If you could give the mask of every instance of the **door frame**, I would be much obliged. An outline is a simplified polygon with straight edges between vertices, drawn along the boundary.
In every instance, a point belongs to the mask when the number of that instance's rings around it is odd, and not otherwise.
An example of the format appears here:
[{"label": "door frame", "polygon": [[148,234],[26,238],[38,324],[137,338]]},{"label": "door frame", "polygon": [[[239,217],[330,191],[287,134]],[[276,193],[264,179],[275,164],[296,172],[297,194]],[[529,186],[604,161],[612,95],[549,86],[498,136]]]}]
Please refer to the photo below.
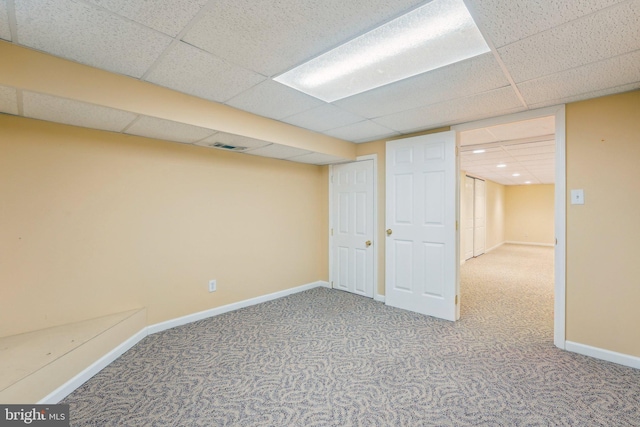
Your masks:
[{"label": "door frame", "polygon": [[[459,132],[518,121],[549,116],[555,116],[555,183],[554,206],[554,231],[556,239],[554,258],[554,344],[561,349],[566,349],[566,137],[565,104],[533,110],[451,126],[452,130]],[[456,143],[459,147],[459,137]]]},{"label": "door frame", "polygon": [[[378,157],[376,153],[367,155],[357,156],[355,161],[336,164],[339,165],[364,161],[373,160],[373,227],[374,233],[373,248],[373,293],[372,298],[377,301],[384,301],[384,296],[378,294],[378,250],[379,244],[378,240],[379,236],[378,229]],[[333,207],[333,191],[332,182],[334,165],[329,165],[328,181],[329,191],[328,215],[329,215],[328,227],[329,265],[329,286],[333,289],[333,282],[332,280],[334,271],[333,260],[333,237],[331,231],[334,225]]]}]

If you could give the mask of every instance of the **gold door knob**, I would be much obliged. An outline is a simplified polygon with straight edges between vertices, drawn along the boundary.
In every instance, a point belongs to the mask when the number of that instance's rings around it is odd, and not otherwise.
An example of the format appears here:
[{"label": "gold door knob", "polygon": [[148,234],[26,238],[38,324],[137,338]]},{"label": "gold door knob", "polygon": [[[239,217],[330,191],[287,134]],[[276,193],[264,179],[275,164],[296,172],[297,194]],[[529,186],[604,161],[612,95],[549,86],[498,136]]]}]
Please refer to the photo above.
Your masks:
[{"label": "gold door knob", "polygon": [[386,232],[386,233],[389,237],[393,232],[391,229],[387,229]]},{"label": "gold door knob", "polygon": [[365,242],[366,247],[370,247],[372,243],[369,239],[368,241]]}]

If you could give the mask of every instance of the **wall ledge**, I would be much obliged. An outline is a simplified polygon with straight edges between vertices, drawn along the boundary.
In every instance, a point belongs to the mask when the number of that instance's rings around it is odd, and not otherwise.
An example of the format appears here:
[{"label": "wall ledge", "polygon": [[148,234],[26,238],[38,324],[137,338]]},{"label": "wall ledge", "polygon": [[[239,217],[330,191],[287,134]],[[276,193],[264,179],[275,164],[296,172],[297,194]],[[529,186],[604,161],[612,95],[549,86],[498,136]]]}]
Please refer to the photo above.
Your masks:
[{"label": "wall ledge", "polygon": [[572,352],[602,360],[638,369],[640,369],[640,357],[629,355],[608,350],[587,345],[569,341],[565,341],[565,350]]},{"label": "wall ledge", "polygon": [[0,355],[0,403],[26,403],[46,399],[62,384],[91,369],[104,354],[119,348],[120,344],[129,337],[144,328],[146,323],[146,309],[142,308],[73,323],[2,338],[0,344],[4,350]]}]

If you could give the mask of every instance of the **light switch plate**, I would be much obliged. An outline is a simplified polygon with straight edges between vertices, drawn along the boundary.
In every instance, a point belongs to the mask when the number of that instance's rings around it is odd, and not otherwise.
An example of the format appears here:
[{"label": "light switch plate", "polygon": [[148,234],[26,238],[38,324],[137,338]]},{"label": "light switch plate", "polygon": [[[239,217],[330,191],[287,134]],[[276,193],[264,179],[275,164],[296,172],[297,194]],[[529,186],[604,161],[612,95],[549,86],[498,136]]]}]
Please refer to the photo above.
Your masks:
[{"label": "light switch plate", "polygon": [[571,204],[576,205],[584,205],[585,202],[584,197],[584,190],[582,189],[573,189],[575,190],[571,190]]}]

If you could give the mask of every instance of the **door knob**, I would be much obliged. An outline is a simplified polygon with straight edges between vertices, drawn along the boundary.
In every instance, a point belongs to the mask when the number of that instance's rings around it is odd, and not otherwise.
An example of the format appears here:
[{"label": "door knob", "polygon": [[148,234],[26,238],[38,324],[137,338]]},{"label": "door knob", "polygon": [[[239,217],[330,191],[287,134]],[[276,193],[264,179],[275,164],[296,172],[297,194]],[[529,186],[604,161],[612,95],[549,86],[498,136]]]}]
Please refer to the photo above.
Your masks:
[{"label": "door knob", "polygon": [[393,232],[391,229],[387,229],[386,232],[386,233],[389,237]]},{"label": "door knob", "polygon": [[365,242],[366,247],[370,247],[372,243],[369,239],[368,241]]}]

